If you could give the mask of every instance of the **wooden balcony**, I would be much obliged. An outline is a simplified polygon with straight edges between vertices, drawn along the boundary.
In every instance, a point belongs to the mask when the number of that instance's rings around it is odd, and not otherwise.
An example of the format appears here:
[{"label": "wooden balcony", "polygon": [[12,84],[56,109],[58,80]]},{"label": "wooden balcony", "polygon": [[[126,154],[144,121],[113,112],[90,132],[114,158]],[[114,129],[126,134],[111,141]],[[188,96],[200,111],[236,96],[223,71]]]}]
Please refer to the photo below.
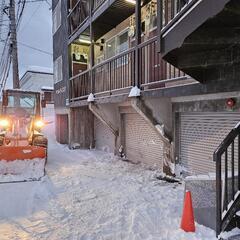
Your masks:
[{"label": "wooden balcony", "polygon": [[[70,79],[70,101],[75,102],[81,100],[86,100],[89,94],[92,93],[98,98],[128,94],[132,86],[139,86],[143,91],[147,90],[163,88],[173,86],[173,82],[176,82],[188,80],[187,76],[182,72],[163,60],[161,56],[157,51],[157,38],[155,37],[140,45],[136,48],[132,48],[95,66],[94,67],[75,76]],[[139,78],[136,77],[136,72],[139,71]]]}]

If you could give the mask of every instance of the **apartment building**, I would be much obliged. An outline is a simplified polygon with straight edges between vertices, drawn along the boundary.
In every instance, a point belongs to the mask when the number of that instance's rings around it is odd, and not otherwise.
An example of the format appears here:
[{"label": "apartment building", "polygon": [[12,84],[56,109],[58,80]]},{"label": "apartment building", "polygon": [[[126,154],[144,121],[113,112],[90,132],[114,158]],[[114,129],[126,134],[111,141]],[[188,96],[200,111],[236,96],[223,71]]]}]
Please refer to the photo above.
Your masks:
[{"label": "apartment building", "polygon": [[[95,148],[121,155],[134,163],[144,162],[152,168],[158,168],[171,175],[175,173],[176,164],[180,165],[183,176],[221,172],[214,161],[213,154],[218,147],[239,121],[240,117],[239,72],[239,16],[237,10],[240,6],[237,0],[190,0],[144,0],[140,1],[130,0],[71,0],[67,1],[53,0],[54,77],[55,105],[57,120],[56,131],[60,142],[69,144],[70,148]],[[235,137],[231,142],[232,150],[226,157],[232,167],[224,171],[227,182],[229,177],[226,173],[232,171],[234,180],[234,171],[239,168],[234,162],[239,150]],[[216,193],[218,197],[223,190],[219,188]],[[221,217],[218,211],[218,223]],[[224,148],[230,150],[229,145]],[[218,233],[223,229],[217,229]],[[223,164],[227,168],[227,164]]]}]

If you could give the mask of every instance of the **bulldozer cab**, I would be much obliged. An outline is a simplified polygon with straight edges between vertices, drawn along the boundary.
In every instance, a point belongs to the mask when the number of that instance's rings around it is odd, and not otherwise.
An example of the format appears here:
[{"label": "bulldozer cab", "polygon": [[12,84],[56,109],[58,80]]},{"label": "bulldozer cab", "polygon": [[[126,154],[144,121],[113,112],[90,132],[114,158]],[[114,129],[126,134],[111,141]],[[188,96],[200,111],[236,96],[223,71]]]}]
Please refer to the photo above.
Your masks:
[{"label": "bulldozer cab", "polygon": [[3,92],[2,111],[2,115],[15,116],[23,117],[27,117],[40,116],[40,94],[39,92],[35,92],[16,90],[6,90]]},{"label": "bulldozer cab", "polygon": [[2,106],[0,120],[0,182],[7,182],[6,178],[14,179],[12,175],[16,177],[17,181],[39,180],[44,175],[47,156],[47,140],[41,132],[41,128],[44,126],[44,122],[41,118],[41,108],[40,93],[13,89],[13,90],[3,90]]}]

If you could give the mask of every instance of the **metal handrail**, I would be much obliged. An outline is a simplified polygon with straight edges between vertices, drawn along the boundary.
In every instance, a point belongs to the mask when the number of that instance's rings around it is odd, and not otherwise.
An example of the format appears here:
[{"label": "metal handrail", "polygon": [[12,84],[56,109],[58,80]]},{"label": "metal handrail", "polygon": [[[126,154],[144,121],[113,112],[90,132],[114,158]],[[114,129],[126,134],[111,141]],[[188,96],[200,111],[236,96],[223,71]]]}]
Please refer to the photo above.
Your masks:
[{"label": "metal handrail", "polygon": [[[101,0],[100,4],[98,4],[95,8],[95,3],[93,6],[93,12],[94,12],[108,0]],[[95,1],[97,0],[93,0]]]},{"label": "metal handrail", "polygon": [[[237,124],[230,132],[225,138],[213,154],[213,158],[216,164],[216,232],[217,238],[221,233],[221,232],[225,231],[228,226],[233,219],[240,205],[240,124]],[[235,140],[237,140],[237,146],[238,156],[236,156],[235,151]],[[235,165],[239,166],[238,167],[236,176]],[[229,154],[232,157],[229,161]],[[232,167],[229,169],[229,165]],[[237,184],[236,182],[236,178],[237,177]],[[229,182],[229,177],[230,179],[230,185]],[[224,158],[221,157],[224,156]]]},{"label": "metal handrail", "polygon": [[[129,49],[100,63],[95,65],[91,68],[84,71],[70,78],[70,82],[75,79],[81,81],[81,76],[84,76],[85,74],[89,74],[89,82],[92,82],[94,89],[91,91],[97,90],[96,93],[103,92],[99,88],[97,91],[98,84],[107,84],[102,86],[104,91],[110,92],[114,91],[116,86],[118,86],[117,90],[121,89],[122,87],[126,87],[129,83],[129,78],[131,78],[131,74],[134,74],[134,68],[135,64],[131,60],[131,59],[135,61],[135,52],[139,52],[140,55],[142,51],[145,51],[145,48],[151,49],[152,45],[157,43],[157,38],[156,36],[142,43],[135,47]],[[179,69],[176,74],[171,72],[166,72],[167,66],[170,71],[175,69],[174,67],[167,63],[162,60],[154,63],[160,63],[159,68],[154,69],[152,75],[149,75],[145,80],[145,74],[139,78],[141,88],[149,85],[160,84],[160,83],[164,84],[171,81],[172,78],[174,81],[186,79],[188,76],[183,76]],[[117,61],[125,62],[127,58],[129,62],[127,62],[129,68],[127,67],[118,74],[120,75],[115,75],[116,72],[111,72],[106,75],[106,78],[103,82],[103,76],[95,76],[97,70],[105,67],[118,66]],[[146,67],[143,67],[149,74],[152,70],[152,65],[148,63],[146,66],[144,62],[149,61],[144,58],[140,57],[140,64],[142,64]],[[154,51],[155,56],[153,59],[157,58],[161,59],[160,54]],[[164,74],[163,76],[161,68],[166,68]],[[116,71],[125,65],[126,64],[120,64],[120,67],[115,70]],[[119,87],[118,83],[117,77],[121,78]],[[115,79],[111,79],[111,73],[114,78]],[[132,81],[135,81],[133,77]],[[149,53],[149,50],[146,51]],[[148,68],[151,66],[151,69]],[[90,77],[93,76],[93,79]],[[126,81],[126,83],[122,83]]]},{"label": "metal handrail", "polygon": [[[84,25],[84,23],[88,20],[90,15],[90,10],[88,5],[88,7],[85,15],[84,16],[81,12],[82,10],[81,6],[82,0],[78,0],[78,1],[75,5],[71,10],[67,17],[68,24],[69,26],[69,30],[68,37],[71,38],[77,31],[80,27]],[[79,12],[80,11],[77,16],[79,18],[75,27],[72,26],[74,26],[72,21],[74,16],[75,11],[78,11],[77,9],[79,6]]]},{"label": "metal handrail", "polygon": [[135,49],[136,48],[131,48],[127,50],[122,52],[121,53],[117,55],[107,59],[100,63],[93,66],[92,69],[93,70],[97,68],[102,67],[102,66],[107,64],[115,60],[117,60],[117,59],[122,57],[134,51]]},{"label": "metal handrail", "polygon": [[80,2],[81,1],[83,0],[78,0],[77,2],[68,14],[67,17],[68,18],[74,11]]},{"label": "metal handrail", "polygon": [[[181,8],[176,12],[178,13],[173,16],[172,15],[170,21],[165,24],[167,25],[162,26],[161,33],[162,34],[168,30],[170,28],[187,12],[198,2],[202,0],[188,0],[188,3],[187,3]],[[174,6],[174,0],[167,0],[170,1],[171,5]],[[162,14],[161,12],[160,16],[165,16],[163,13],[163,9],[165,8],[162,8]],[[163,3],[163,1],[159,1],[161,2],[162,5]]]},{"label": "metal handrail", "polygon": [[88,69],[76,75],[71,77],[69,80],[70,81],[74,80],[76,78],[85,74],[86,74],[86,73],[91,71],[91,69]]},{"label": "metal handrail", "polygon": [[141,48],[146,46],[155,41],[157,41],[157,36],[155,36],[151,38],[146,41],[145,41],[137,46],[139,47],[137,48]]}]

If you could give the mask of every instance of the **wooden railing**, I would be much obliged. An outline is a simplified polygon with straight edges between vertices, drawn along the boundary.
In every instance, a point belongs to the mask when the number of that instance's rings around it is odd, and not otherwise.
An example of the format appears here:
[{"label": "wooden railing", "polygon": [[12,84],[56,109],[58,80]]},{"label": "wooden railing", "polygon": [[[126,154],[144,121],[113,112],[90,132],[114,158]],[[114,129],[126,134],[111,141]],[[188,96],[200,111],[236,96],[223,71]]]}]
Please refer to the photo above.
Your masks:
[{"label": "wooden railing", "polygon": [[89,5],[87,1],[85,1],[79,0],[78,2],[73,8],[70,12],[68,16],[69,36],[70,36],[75,33],[80,26],[84,23],[89,16]]},{"label": "wooden railing", "polygon": [[230,223],[234,228],[234,221],[236,224],[236,212],[238,212],[240,207],[240,122],[236,127],[232,129],[214,153],[213,157],[216,164],[216,221],[216,231],[217,237],[224,231],[228,228]]}]

